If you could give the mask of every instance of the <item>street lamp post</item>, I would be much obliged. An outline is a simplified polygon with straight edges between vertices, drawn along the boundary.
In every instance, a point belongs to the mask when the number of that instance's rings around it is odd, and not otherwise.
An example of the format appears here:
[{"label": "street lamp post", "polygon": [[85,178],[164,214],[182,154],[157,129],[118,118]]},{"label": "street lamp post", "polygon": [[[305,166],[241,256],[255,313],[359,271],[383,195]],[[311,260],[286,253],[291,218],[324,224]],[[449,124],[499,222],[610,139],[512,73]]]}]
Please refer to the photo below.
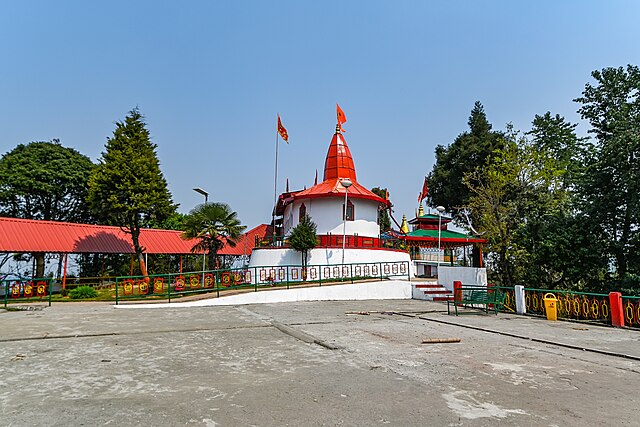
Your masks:
[{"label": "street lamp post", "polygon": [[347,212],[348,206],[347,208],[348,198],[348,191],[349,187],[353,184],[351,180],[347,178],[340,180],[341,185],[345,188],[345,197],[343,217],[343,228],[342,251],[342,263],[344,266],[345,258],[345,251],[346,229]]},{"label": "street lamp post", "polygon": [[439,279],[440,267],[440,262],[441,240],[441,220],[442,214],[445,210],[446,209],[442,206],[437,206],[436,209],[438,212],[439,221],[438,224],[439,224],[438,229],[438,252],[437,269],[438,277]]},{"label": "street lamp post", "polygon": [[199,187],[195,188],[193,188],[194,191],[204,196],[205,200],[205,204],[209,203],[208,202],[208,195],[209,193],[203,189]]}]

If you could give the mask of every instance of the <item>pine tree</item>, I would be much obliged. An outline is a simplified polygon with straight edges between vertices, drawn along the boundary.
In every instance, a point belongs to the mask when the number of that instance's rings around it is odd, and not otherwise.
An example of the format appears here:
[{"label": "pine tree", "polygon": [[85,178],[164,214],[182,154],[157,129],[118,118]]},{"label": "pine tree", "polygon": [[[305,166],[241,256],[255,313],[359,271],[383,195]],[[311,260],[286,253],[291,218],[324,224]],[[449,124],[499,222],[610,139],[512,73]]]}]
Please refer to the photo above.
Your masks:
[{"label": "pine tree", "polygon": [[117,123],[112,137],[107,140],[106,149],[102,154],[99,164],[90,177],[88,201],[93,212],[98,218],[111,225],[118,225],[131,235],[132,243],[139,261],[141,273],[146,276],[147,272],[144,260],[144,249],[141,245],[139,239],[141,228],[147,227],[152,221],[162,221],[175,212],[176,207],[173,203],[166,181],[162,174],[156,152],[157,145],[152,142],[143,117],[139,110],[135,108],[129,112],[124,121]]}]

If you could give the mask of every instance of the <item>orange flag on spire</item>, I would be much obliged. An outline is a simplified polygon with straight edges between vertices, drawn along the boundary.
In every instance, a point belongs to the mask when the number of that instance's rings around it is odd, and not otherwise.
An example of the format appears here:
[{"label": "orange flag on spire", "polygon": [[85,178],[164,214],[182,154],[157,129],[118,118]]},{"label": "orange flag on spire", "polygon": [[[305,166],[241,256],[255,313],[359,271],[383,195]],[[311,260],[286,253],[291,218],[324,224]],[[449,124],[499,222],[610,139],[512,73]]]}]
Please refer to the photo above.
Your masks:
[{"label": "orange flag on spire", "polygon": [[425,177],[422,190],[419,195],[418,199],[418,203],[421,203],[428,195],[428,188],[427,177]]},{"label": "orange flag on spire", "polygon": [[342,124],[346,122],[347,121],[345,113],[343,111],[338,104],[336,104],[337,110],[337,120],[341,130],[343,131],[342,126]]},{"label": "orange flag on spire", "polygon": [[288,143],[288,134],[286,128],[282,125],[281,120],[279,114],[278,117],[278,132],[284,141]]}]

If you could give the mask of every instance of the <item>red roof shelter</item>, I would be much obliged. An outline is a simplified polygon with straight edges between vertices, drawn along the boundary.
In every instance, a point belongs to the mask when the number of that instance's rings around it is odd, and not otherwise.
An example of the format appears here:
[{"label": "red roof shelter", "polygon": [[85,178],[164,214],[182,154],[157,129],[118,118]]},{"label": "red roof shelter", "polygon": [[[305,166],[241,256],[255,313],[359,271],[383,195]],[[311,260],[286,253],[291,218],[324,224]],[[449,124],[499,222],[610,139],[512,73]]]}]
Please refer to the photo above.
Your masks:
[{"label": "red roof shelter", "polygon": [[[81,253],[104,254],[131,254],[135,253],[130,236],[119,227],[61,222],[0,217],[0,253]],[[181,231],[154,229],[141,229],[140,242],[146,254],[170,254],[183,255],[192,253],[193,241],[181,239]],[[250,255],[254,245],[255,236],[261,232],[266,232],[267,226],[263,224],[245,233],[234,248],[227,245],[218,253],[222,255]]]}]

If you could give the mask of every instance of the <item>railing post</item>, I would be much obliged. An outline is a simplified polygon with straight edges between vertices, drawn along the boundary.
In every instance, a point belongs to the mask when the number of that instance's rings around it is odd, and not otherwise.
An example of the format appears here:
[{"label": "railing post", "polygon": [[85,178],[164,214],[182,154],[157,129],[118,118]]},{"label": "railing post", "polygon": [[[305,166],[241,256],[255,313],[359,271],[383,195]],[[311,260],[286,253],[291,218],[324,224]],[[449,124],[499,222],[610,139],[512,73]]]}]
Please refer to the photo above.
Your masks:
[{"label": "railing post", "polygon": [[380,261],[379,265],[380,273],[380,280],[384,279],[383,278],[383,275],[382,264]]},{"label": "railing post", "polygon": [[411,263],[410,261],[406,261],[407,265],[407,269],[408,281],[412,280],[411,279],[411,270],[410,272]]},{"label": "railing post", "polygon": [[119,301],[118,284],[118,277],[116,277],[115,293],[116,301],[116,305],[118,305]]},{"label": "railing post", "polygon": [[52,287],[53,279],[54,278],[50,278],[48,279],[49,285],[49,292],[48,305],[50,308],[52,301],[52,293],[53,285]]},{"label": "railing post", "polygon": [[286,281],[287,289],[291,288],[289,286],[289,275],[290,269],[288,265],[286,268]]},{"label": "railing post", "polygon": [[611,321],[613,326],[618,327],[624,327],[624,314],[622,302],[622,296],[620,292],[609,292],[609,299],[611,310]]},{"label": "railing post", "polygon": [[354,283],[353,270],[353,264],[350,264],[350,271],[351,281],[352,285]]},{"label": "railing post", "polygon": [[453,281],[454,297],[454,301],[462,301],[462,292],[461,288],[462,286],[462,282],[460,281]]},{"label": "railing post", "polygon": [[171,290],[172,280],[172,276],[170,273],[168,277],[168,282],[167,286],[168,290],[167,291],[167,295],[168,303],[172,302],[171,301]]},{"label": "railing post", "polygon": [[5,280],[4,281],[5,292],[4,299],[4,305],[5,309],[7,307],[8,291],[9,285],[9,281]]},{"label": "railing post", "polygon": [[523,285],[516,285],[514,288],[514,294],[516,306],[516,312],[519,314],[526,314],[526,308],[525,291]]},{"label": "railing post", "polygon": [[254,291],[257,292],[258,288],[258,282],[257,267],[254,267],[254,273],[253,277],[254,285]]},{"label": "railing post", "polygon": [[[216,288],[217,298],[221,297],[220,296],[220,287],[222,284],[222,275],[220,274],[220,270],[214,270],[215,274],[214,273],[214,277],[216,280]],[[219,283],[218,281],[218,276],[220,279]],[[204,282],[203,285],[204,287]]]}]

